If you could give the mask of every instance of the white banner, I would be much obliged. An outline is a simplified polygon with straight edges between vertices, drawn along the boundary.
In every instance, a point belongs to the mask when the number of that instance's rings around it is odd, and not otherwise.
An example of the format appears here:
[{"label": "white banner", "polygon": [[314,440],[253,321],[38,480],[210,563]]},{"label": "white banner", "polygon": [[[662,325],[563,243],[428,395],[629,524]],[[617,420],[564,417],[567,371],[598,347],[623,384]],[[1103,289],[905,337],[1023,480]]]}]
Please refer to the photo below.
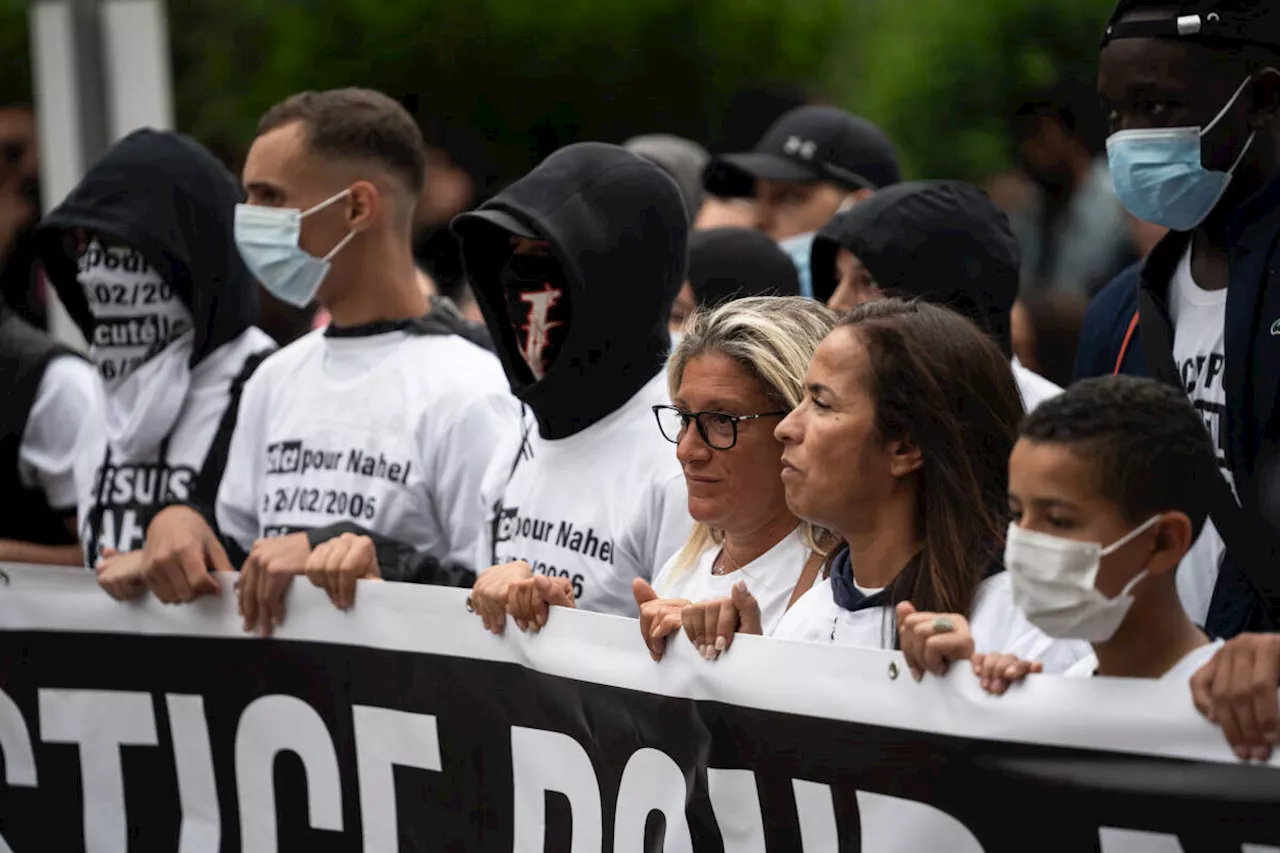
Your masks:
[{"label": "white banner", "polygon": [[706,662],[685,641],[673,642],[661,664],[651,661],[633,620],[558,609],[540,634],[493,636],[465,609],[465,591],[385,583],[361,583],[354,611],[341,613],[305,581],[293,584],[282,629],[270,641],[243,634],[228,577],[219,596],[185,607],[112,602],[85,571],[5,566],[10,582],[0,586],[0,850],[81,849],[89,851],[484,850],[964,851],[1043,850],[1166,851],[1280,849],[1280,771],[1238,764],[1216,728],[1196,714],[1186,684],[1038,676],[1000,698],[984,694],[967,668],[916,683],[897,654],[742,637],[716,662]]}]

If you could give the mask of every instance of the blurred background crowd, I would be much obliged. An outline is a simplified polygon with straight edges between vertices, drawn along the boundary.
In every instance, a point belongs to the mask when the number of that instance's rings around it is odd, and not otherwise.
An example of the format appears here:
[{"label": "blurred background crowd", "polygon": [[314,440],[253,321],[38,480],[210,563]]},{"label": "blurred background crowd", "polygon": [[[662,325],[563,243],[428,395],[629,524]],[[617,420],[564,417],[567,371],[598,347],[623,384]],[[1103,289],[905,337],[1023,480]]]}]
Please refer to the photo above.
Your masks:
[{"label": "blurred background crowd", "polygon": [[[1070,383],[1076,339],[1088,299],[1116,273],[1146,253],[1162,232],[1127,215],[1111,192],[1103,147],[1107,127],[1093,90],[1100,25],[1114,5],[1110,0],[831,0],[630,0],[619,2],[496,0],[174,0],[167,5],[176,129],[197,137],[237,174],[262,111],[291,91],[364,85],[397,96],[420,121],[429,144],[427,183],[418,213],[417,255],[439,289],[466,307],[458,255],[446,225],[454,215],[474,207],[564,144],[584,139],[620,142],[642,134],[663,133],[691,139],[713,154],[750,150],[775,118],[801,103],[835,104],[879,124],[899,151],[905,179],[957,178],[980,183],[1011,218],[1023,252],[1022,296],[1015,314],[1014,344],[1022,363],[1061,385]],[[6,252],[41,213],[27,0],[0,0],[0,240]],[[312,326],[312,318],[267,299],[263,326],[283,344]],[[38,281],[26,300],[10,295],[24,315],[44,325]]]}]

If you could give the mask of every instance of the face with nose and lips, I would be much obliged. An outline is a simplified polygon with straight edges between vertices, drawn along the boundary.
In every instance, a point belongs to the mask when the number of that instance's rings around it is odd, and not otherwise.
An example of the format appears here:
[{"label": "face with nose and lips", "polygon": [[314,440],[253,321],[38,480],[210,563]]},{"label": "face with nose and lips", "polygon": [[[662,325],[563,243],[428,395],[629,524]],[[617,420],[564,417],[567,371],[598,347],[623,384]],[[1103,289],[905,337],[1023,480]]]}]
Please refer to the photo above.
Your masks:
[{"label": "face with nose and lips", "polygon": [[[676,452],[686,478],[690,516],[715,529],[732,531],[753,530],[787,511],[780,473],[782,447],[771,432],[776,419],[769,417],[737,422],[737,441],[728,449],[711,448],[692,420],[680,434]],[[764,384],[733,358],[714,351],[691,357],[684,369],[674,405],[685,413],[711,412],[734,416],[750,416],[783,410],[787,407],[770,396]],[[713,444],[727,444],[713,436]]]},{"label": "face with nose and lips", "polygon": [[876,403],[868,389],[872,366],[870,355],[854,329],[838,326],[817,348],[806,375],[804,400],[776,427],[775,436],[783,446],[781,477],[789,509],[799,518],[843,534],[857,526],[856,520],[866,508],[887,499],[918,466],[918,461],[901,452],[903,441],[883,441],[877,428]]}]

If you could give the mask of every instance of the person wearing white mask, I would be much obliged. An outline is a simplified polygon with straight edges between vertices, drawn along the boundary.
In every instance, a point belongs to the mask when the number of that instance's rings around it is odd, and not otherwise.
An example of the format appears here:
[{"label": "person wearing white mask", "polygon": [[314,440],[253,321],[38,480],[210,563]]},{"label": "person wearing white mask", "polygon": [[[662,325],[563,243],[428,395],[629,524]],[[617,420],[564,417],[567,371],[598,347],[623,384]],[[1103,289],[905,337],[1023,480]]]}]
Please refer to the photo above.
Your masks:
[{"label": "person wearing white mask", "polygon": [[237,253],[233,238],[233,209],[241,194],[235,178],[206,150],[191,139],[169,132],[138,130],[114,145],[34,232],[34,248],[52,286],[89,343],[89,356],[97,374],[93,386],[97,400],[77,414],[81,426],[76,457],[77,526],[85,566],[96,568],[107,591],[119,595],[142,589],[138,573],[146,526],[167,504],[213,496],[221,479],[237,401],[243,383],[276,344],[254,325],[258,314],[257,286]]},{"label": "person wearing white mask", "polygon": [[[302,574],[313,546],[341,532],[369,533],[388,545],[387,579],[469,584],[484,515],[477,497],[481,478],[499,442],[518,427],[518,411],[497,358],[482,347],[483,335],[443,303],[432,303],[417,284],[411,244],[413,213],[423,185],[425,156],[420,130],[403,107],[381,93],[357,88],[294,95],[266,112],[242,173],[249,201],[235,209],[235,240],[247,266],[273,296],[301,308],[316,299],[333,317],[328,328],[310,333],[270,358],[246,385],[215,507],[176,506],[157,516],[147,533],[146,585],[165,601],[185,602],[211,590],[205,570],[239,563],[238,597],[246,629],[268,633],[283,620],[283,597],[294,576]],[[397,571],[405,548],[422,554],[411,577]],[[329,591],[336,602],[343,593],[336,583]]]},{"label": "person wearing white mask", "polygon": [[812,243],[817,231],[838,213],[901,179],[898,159],[892,143],[879,128],[867,120],[831,106],[802,106],[785,113],[768,129],[752,152],[719,156],[711,161],[704,174],[704,188],[713,197],[731,198],[746,193],[754,196],[754,226],[778,242],[797,267],[802,295],[813,296],[809,267]]},{"label": "person wearing white mask", "polygon": [[[1065,675],[1153,678],[1186,681],[1221,647],[1191,620],[1181,603],[1174,574],[1207,519],[1213,492],[1203,486],[1216,476],[1216,455],[1202,419],[1180,390],[1150,379],[1116,376],[1081,381],[1025,418],[1009,462],[1009,501],[1013,519],[1006,540],[1004,562],[1011,579],[1014,603],[1029,622],[1052,638],[1090,642],[1093,652],[1066,671]],[[967,660],[964,631],[933,641],[921,615],[905,621],[903,648],[913,669],[942,673],[950,660]],[[998,653],[972,656],[972,667],[987,691],[999,695],[1015,682],[1042,669],[1038,661]]]}]

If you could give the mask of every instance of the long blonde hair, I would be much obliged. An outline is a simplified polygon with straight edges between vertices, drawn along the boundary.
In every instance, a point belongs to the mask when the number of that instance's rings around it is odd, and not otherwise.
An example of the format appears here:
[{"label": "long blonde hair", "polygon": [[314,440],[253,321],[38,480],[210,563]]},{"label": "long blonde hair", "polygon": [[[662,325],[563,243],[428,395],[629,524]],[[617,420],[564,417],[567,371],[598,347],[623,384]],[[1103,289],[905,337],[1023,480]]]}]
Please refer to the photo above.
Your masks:
[{"label": "long blonde hair", "polygon": [[[804,297],[765,296],[737,299],[708,310],[702,308],[690,318],[678,345],[670,356],[667,369],[669,394],[673,400],[677,397],[685,369],[691,358],[717,352],[731,358],[760,381],[768,397],[782,409],[791,410],[799,404],[804,394],[804,380],[809,363],[817,347],[836,324],[837,315],[820,302]],[[696,522],[688,539],[676,558],[674,569],[680,571],[691,567],[710,543],[720,544],[723,540],[723,531],[713,529],[701,522]],[[801,522],[804,541],[815,552],[825,556],[839,542],[835,535],[808,522]]]}]

